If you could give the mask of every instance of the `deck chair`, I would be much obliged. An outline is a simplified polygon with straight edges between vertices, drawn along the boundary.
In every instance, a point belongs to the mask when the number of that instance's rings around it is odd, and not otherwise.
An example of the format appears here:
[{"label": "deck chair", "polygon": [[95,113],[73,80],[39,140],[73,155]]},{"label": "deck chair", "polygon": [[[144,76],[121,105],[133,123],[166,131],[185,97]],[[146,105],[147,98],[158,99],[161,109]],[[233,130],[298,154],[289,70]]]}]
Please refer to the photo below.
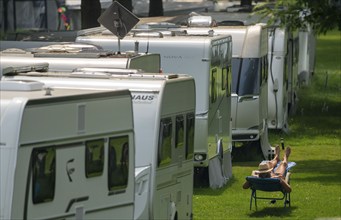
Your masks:
[{"label": "deck chair", "polygon": [[[250,210],[252,209],[252,205],[253,199],[255,202],[255,206],[257,211],[257,199],[262,199],[271,200],[272,204],[278,200],[284,200],[284,206],[285,208],[288,204],[289,208],[291,204],[290,197],[290,193],[285,191],[281,184],[280,185],[280,180],[276,178],[262,178],[251,176],[246,177],[246,179],[249,182],[251,191],[250,204]],[[283,196],[279,197],[263,197],[257,196],[257,191],[272,192],[281,192]],[[294,162],[289,162],[286,171],[286,176],[285,180],[289,185],[290,183],[290,177],[291,173],[289,171],[292,167],[296,165],[296,163]],[[277,168],[276,166],[275,169]]]}]

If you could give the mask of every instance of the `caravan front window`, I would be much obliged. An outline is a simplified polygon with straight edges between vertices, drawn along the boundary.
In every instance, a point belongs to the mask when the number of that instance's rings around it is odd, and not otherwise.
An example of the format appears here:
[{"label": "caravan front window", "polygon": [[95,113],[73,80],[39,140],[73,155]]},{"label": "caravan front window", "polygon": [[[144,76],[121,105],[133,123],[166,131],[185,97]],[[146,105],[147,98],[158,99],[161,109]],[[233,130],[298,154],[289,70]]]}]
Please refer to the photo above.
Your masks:
[{"label": "caravan front window", "polygon": [[228,90],[226,91],[226,95],[227,97],[231,96],[232,88],[231,89],[232,84],[232,80],[231,67],[229,66],[230,67],[223,68],[222,71],[222,90]]},{"label": "caravan front window", "polygon": [[33,181],[32,188],[32,195],[33,203],[35,204],[52,201],[54,197],[55,191],[55,183],[56,169],[55,171],[56,163],[56,152],[54,147],[44,148],[34,149],[32,153],[31,158],[32,163],[31,165],[33,173],[32,177]]},{"label": "caravan front window", "polygon": [[238,94],[239,96],[246,95],[258,95],[259,93],[260,78],[263,77],[260,75],[259,58],[233,58],[232,61],[232,75],[233,80],[232,85],[232,92]]},{"label": "caravan front window", "polygon": [[161,119],[160,126],[159,140],[158,151],[158,166],[161,167],[167,165],[171,163],[171,159],[172,139],[172,119],[170,118],[163,118],[165,119]]},{"label": "caravan front window", "polygon": [[109,150],[108,155],[109,153],[108,166],[108,180],[109,178],[108,185],[109,191],[119,189],[126,188],[128,182],[129,160],[129,138],[126,134],[126,136],[113,137],[109,139]]},{"label": "caravan front window", "polygon": [[175,146],[176,148],[183,147],[184,143],[184,116],[182,115],[178,115],[180,116],[176,116],[176,124],[175,141]]},{"label": "caravan front window", "polygon": [[85,143],[86,149],[85,165],[86,177],[94,177],[102,175],[103,171],[104,163],[104,139],[100,139],[96,140],[92,140],[88,141]]},{"label": "caravan front window", "polygon": [[217,98],[217,86],[216,88],[217,84],[217,68],[213,68],[211,71],[211,80],[210,93],[210,97],[211,103],[212,103],[216,102]]}]

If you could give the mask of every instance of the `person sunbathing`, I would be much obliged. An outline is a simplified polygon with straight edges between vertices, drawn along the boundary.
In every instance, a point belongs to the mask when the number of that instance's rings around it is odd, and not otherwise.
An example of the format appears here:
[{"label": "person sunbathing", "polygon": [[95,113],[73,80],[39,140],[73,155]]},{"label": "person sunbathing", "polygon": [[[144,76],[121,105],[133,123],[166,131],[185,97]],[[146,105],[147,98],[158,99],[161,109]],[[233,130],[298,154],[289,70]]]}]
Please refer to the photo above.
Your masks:
[{"label": "person sunbathing", "polygon": [[[286,170],[288,166],[288,159],[291,152],[291,148],[287,147],[285,150],[285,154],[282,161],[281,162],[280,161],[280,147],[277,145],[275,149],[275,154],[274,158],[270,161],[265,161],[260,163],[258,169],[259,170],[254,170],[251,175],[256,177],[263,178],[276,178],[280,179],[280,182],[285,191],[290,193],[291,189],[290,185],[286,182],[285,177]],[[246,189],[250,188],[250,185],[248,181],[247,181],[243,184],[243,188]],[[279,162],[280,162],[278,166],[274,171],[274,169]]]}]

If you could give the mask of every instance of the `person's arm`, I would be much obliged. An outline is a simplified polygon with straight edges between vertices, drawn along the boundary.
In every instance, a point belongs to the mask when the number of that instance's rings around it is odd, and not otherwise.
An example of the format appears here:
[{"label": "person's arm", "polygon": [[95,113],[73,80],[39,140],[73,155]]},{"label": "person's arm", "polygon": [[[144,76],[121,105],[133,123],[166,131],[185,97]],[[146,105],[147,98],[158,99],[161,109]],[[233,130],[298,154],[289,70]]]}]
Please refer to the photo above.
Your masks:
[{"label": "person's arm", "polygon": [[253,170],[251,174],[252,176],[257,177],[258,177],[258,173],[259,175],[258,171],[254,170]]}]

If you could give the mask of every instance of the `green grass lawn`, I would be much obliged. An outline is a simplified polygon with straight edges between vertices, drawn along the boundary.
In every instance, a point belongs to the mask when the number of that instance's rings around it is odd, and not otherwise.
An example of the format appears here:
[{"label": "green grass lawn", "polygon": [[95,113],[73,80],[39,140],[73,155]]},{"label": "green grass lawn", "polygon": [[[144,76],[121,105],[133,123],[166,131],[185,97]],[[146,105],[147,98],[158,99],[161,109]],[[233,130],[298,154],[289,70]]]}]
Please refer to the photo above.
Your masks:
[{"label": "green grass lawn", "polygon": [[299,92],[299,104],[297,114],[290,118],[290,134],[276,133],[270,132],[270,141],[272,145],[279,143],[282,136],[286,144],[292,147],[291,161],[295,161],[297,164],[292,171],[291,184],[293,190],[291,194],[291,208],[284,208],[282,200],[274,204],[270,204],[268,200],[258,200],[258,210],[249,210],[251,191],[242,189],[245,177],[249,175],[253,169],[256,169],[259,161],[241,162],[233,162],[233,177],[226,186],[221,189],[215,190],[204,188],[194,188],[193,207],[194,219],[231,219],[262,218],[273,219],[277,218],[292,219],[301,219],[334,218],[341,219],[341,148],[340,143],[341,131],[341,32],[335,31],[317,37],[316,58],[316,68],[310,86],[301,88]]}]

